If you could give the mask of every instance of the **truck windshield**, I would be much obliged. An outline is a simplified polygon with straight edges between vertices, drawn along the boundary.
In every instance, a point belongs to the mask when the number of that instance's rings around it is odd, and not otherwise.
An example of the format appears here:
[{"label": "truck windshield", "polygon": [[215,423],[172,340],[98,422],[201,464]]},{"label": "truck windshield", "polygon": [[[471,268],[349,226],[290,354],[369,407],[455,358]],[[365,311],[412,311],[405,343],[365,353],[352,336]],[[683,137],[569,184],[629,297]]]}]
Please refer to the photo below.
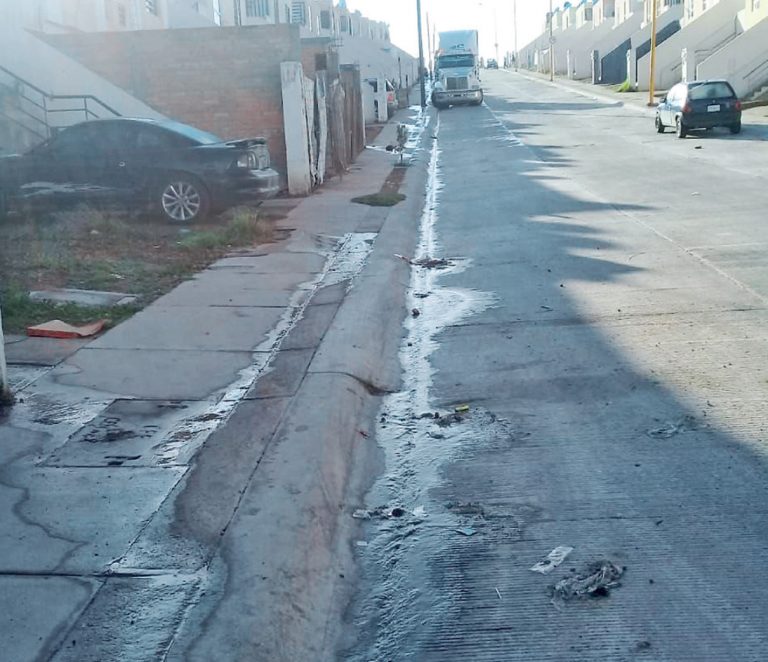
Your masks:
[{"label": "truck windshield", "polygon": [[459,55],[449,55],[438,57],[438,68],[441,69],[461,67],[467,67],[469,68],[474,67],[474,56],[470,54],[463,54]]}]

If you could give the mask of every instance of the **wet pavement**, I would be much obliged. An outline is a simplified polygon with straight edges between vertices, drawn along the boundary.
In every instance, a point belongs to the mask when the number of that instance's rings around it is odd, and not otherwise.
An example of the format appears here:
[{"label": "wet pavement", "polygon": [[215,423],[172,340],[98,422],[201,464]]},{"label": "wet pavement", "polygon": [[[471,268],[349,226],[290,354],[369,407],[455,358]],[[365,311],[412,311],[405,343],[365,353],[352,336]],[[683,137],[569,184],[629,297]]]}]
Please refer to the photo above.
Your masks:
[{"label": "wet pavement", "polygon": [[[762,186],[768,149],[762,140],[713,134],[684,141],[653,134],[652,122],[636,113],[503,72],[490,72],[485,106],[440,112],[417,257],[450,258],[446,269],[413,268],[405,336],[401,350],[404,389],[385,398],[376,435],[387,459],[382,475],[355,513],[361,523],[353,547],[361,566],[360,588],[348,612],[348,632],[337,657],[356,662],[476,660],[761,661],[768,641],[765,564],[768,536],[765,525],[768,467],[765,361],[768,276]],[[530,569],[561,546],[573,549],[545,574]]]},{"label": "wet pavement", "polygon": [[[361,154],[354,170],[293,207],[277,227],[282,240],[224,258],[122,324],[89,342],[41,342],[9,337],[10,380],[18,401],[0,420],[0,602],[2,660],[100,660],[321,659],[326,643],[314,635],[340,621],[328,606],[349,562],[336,551],[344,527],[337,524],[358,456],[363,466],[376,449],[358,431],[378,393],[392,391],[397,380],[395,356],[405,265],[391,255],[411,250],[415,229],[406,220],[417,215],[422,185],[402,184],[413,201],[388,210],[352,204],[351,198],[377,190],[391,173],[396,158],[387,152]],[[414,126],[413,158],[419,159],[421,130]],[[302,577],[312,577],[312,584],[296,591]],[[412,110],[401,117],[417,123],[419,114]],[[397,131],[392,124],[382,132],[382,141]]]}]

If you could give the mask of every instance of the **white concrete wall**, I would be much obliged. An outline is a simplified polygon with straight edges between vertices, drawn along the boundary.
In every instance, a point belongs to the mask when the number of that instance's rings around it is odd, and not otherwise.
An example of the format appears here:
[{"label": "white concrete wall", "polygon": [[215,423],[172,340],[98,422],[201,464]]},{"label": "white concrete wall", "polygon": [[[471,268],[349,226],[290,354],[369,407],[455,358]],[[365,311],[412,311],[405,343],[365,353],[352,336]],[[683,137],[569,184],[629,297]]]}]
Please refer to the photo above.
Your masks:
[{"label": "white concrete wall", "polygon": [[764,19],[741,34],[735,39],[699,64],[697,68],[697,78],[701,80],[717,78],[726,78],[733,86],[737,94],[742,98],[746,97],[768,83],[768,51],[765,46],[768,42],[768,19]]},{"label": "white concrete wall", "polygon": [[[630,70],[633,83],[640,89],[648,89],[649,68],[647,56],[642,57],[642,63],[639,69],[636,66],[636,49],[641,45],[650,40],[652,31],[652,23],[644,22],[639,30],[633,33],[632,38],[632,48]],[[665,12],[659,15],[657,21],[657,32],[660,32],[673,22],[678,21],[682,18],[684,9],[682,5],[676,5],[668,8]],[[658,47],[659,50],[666,42],[663,42]],[[637,78],[634,78],[634,74],[637,69]]]},{"label": "white concrete wall", "polygon": [[[695,71],[696,62],[702,61],[714,52],[736,37],[742,30],[736,15],[743,6],[743,0],[720,0],[717,5],[700,14],[677,33],[657,46],[655,88],[661,90],[668,89],[683,79],[682,52],[686,48],[690,71]],[[648,89],[650,73],[650,53],[639,61],[638,70],[638,85],[640,89]]]},{"label": "white concrete wall", "polygon": [[[362,79],[383,77],[398,85],[400,73],[402,69],[403,87],[407,79],[409,85],[414,85],[418,80],[418,61],[407,53],[394,46],[390,42],[379,40],[372,40],[366,37],[355,37],[347,35],[341,37],[341,44],[339,48],[339,64],[354,64],[359,66]],[[397,63],[400,56],[400,64]]]},{"label": "white concrete wall", "polygon": [[309,153],[309,137],[305,97],[303,68],[299,62],[282,62],[281,67],[282,92],[287,164],[288,187],[290,195],[308,195],[312,188],[312,182]]},{"label": "white concrete wall", "polygon": [[[125,116],[143,117],[160,119],[164,116],[118,87],[63,54],[29,32],[12,24],[0,23],[0,42],[3,52],[2,65],[21,78],[50,94],[58,94],[93,95]],[[81,115],[76,121],[83,120]]]}]

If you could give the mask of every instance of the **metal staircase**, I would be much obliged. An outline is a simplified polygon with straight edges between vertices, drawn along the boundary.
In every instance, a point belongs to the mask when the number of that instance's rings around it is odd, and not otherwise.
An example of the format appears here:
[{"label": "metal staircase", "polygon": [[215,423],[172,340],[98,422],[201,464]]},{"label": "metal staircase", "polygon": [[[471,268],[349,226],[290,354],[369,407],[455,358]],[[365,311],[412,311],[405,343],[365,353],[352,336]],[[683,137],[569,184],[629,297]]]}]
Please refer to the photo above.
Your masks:
[{"label": "metal staircase", "polygon": [[23,134],[23,142],[30,144],[47,140],[59,130],[80,121],[111,117],[119,117],[120,113],[93,95],[61,95],[48,93],[0,65],[0,123],[7,124],[5,134],[15,134],[17,143]]}]

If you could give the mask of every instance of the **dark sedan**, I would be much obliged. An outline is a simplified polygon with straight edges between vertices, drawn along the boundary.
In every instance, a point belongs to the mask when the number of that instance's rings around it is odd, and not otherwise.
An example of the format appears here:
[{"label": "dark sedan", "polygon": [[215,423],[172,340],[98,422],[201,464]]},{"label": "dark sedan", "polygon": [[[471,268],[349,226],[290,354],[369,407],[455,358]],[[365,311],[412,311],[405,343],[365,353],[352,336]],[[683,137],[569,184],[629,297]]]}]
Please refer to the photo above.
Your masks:
[{"label": "dark sedan", "polygon": [[712,129],[716,127],[726,127],[734,134],[741,132],[742,105],[730,84],[725,81],[713,80],[682,83],[674,86],[662,100],[657,109],[655,123],[658,132],[663,133],[667,127],[674,128],[679,138],[685,138],[689,131],[699,129]]},{"label": "dark sedan", "polygon": [[96,207],[116,207],[131,210],[152,210],[172,222],[189,223],[202,220],[212,211],[219,211],[243,202],[262,200],[275,196],[279,189],[279,176],[270,166],[270,156],[264,138],[224,141],[210,134],[177,122],[120,118],[87,122],[64,129],[54,137],[25,154],[0,158],[0,216],[13,207],[59,209],[85,204]]}]

